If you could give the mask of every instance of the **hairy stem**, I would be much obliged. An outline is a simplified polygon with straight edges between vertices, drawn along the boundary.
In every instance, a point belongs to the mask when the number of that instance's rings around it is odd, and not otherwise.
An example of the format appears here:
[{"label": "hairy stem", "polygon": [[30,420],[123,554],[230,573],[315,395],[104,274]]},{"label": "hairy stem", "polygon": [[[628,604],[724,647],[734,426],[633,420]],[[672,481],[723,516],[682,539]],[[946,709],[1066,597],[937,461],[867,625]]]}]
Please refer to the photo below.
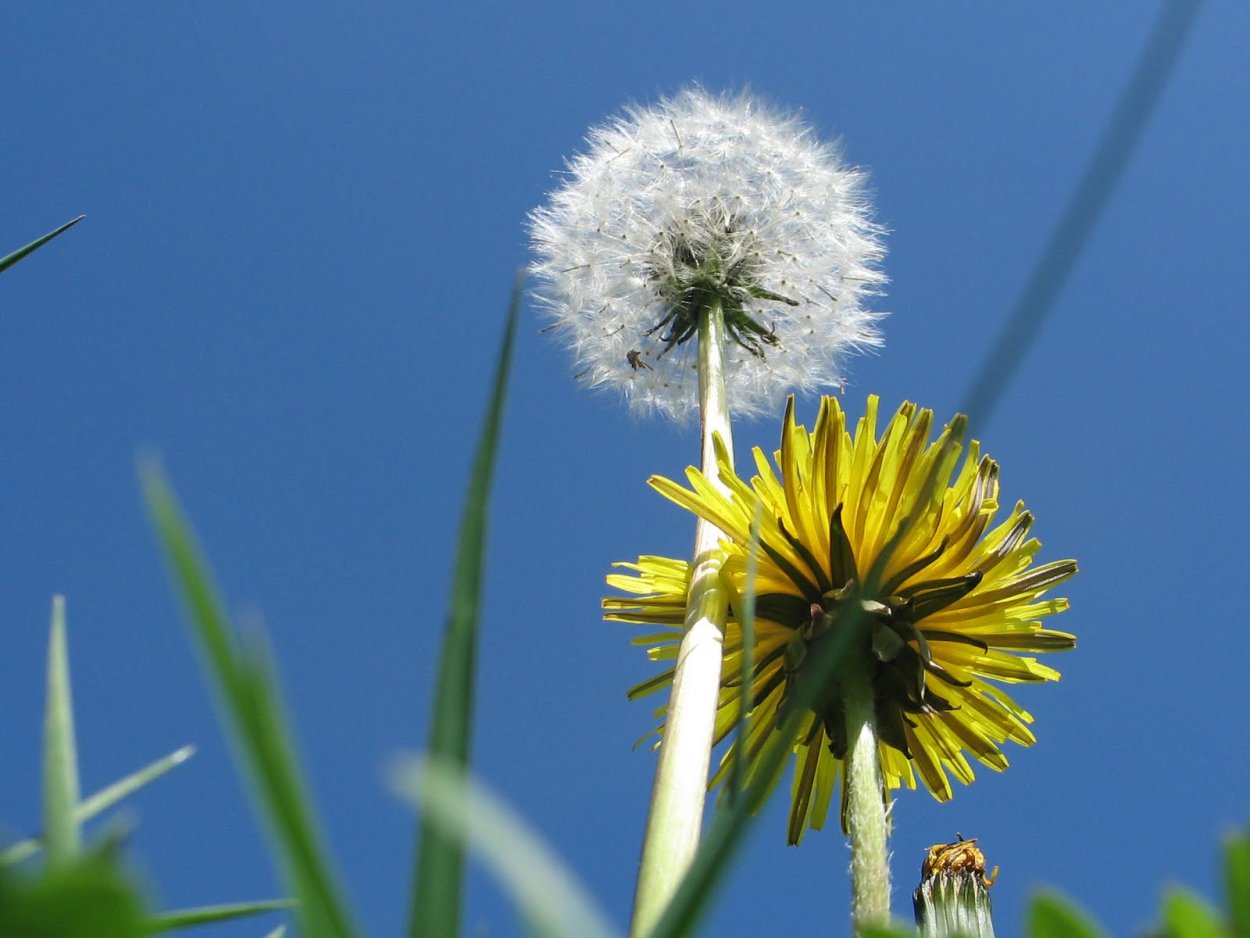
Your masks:
[{"label": "hairy stem", "polygon": [[845,779],[847,790],[847,820],[851,851],[852,917],[857,931],[865,926],[884,925],[889,921],[890,879],[887,851],[887,830],[872,687],[863,669],[848,668],[843,681],[848,744]]}]

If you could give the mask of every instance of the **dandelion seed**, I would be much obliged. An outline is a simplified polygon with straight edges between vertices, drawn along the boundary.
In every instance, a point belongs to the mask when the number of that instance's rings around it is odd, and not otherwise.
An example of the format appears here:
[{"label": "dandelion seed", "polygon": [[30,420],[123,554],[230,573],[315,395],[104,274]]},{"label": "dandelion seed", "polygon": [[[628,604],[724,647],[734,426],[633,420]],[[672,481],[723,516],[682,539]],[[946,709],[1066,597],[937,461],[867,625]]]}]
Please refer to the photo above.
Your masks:
[{"label": "dandelion seed", "polygon": [[[743,416],[767,412],[791,391],[808,392],[840,383],[845,352],[879,344],[875,315],[861,305],[885,280],[876,267],[882,255],[881,230],[871,222],[862,171],[840,165],[836,148],[817,140],[809,126],[746,95],[716,96],[692,87],[652,107],[635,107],[589,132],[587,151],[570,161],[568,178],[530,218],[538,299],[571,350],[584,385],[620,389],[633,411],[687,419],[698,411],[698,378],[692,351],[700,317],[712,302],[719,305],[725,320],[724,367],[730,410]],[[651,367],[634,367],[642,355]]]}]

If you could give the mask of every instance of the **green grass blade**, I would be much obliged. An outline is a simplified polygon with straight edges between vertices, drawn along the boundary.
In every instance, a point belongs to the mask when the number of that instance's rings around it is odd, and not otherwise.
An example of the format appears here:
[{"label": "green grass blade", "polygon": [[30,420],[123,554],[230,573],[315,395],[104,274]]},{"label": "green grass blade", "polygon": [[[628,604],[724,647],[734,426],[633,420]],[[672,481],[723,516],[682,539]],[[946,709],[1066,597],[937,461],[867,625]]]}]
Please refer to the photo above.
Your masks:
[{"label": "green grass blade", "polygon": [[856,938],[916,938],[916,930],[912,928],[892,927],[868,925],[859,927]]},{"label": "green grass blade", "polygon": [[190,759],[196,751],[194,745],[186,745],[115,782],[84,800],[78,807],[77,818],[80,823],[85,822],[107,810],[134,792]]},{"label": "green grass blade", "polygon": [[1243,938],[1250,938],[1250,833],[1243,829],[1232,834],[1226,838],[1224,848],[1224,875],[1229,913],[1234,934]]},{"label": "green grass blade", "polygon": [[579,938],[611,938],[619,934],[589,895],[546,842],[514,812],[479,783],[473,782],[460,767],[444,761],[411,756],[403,758],[390,773],[392,789],[419,809],[424,817],[450,840],[472,847],[516,903],[531,933],[540,936],[575,936]]},{"label": "green grass blade", "polygon": [[[428,748],[432,757],[464,769],[469,763],[478,619],[485,552],[488,501],[503,411],[515,329],[522,295],[522,279],[519,275],[513,292],[493,386],[466,495],[452,579],[450,606],[443,642]],[[458,935],[464,861],[463,846],[423,816],[419,829],[408,931],[409,938],[435,938]]]},{"label": "green grass blade", "polygon": [[153,932],[160,932],[236,919],[292,908],[295,903],[287,899],[216,905],[154,914],[147,917],[146,926]]},{"label": "green grass blade", "polygon": [[80,828],[76,815],[79,798],[79,783],[68,659],[64,597],[53,597],[47,669],[47,695],[44,730],[43,775],[43,819],[49,865],[64,865],[79,855],[81,844]]},{"label": "green grass blade", "polygon": [[[80,826],[108,809],[130,794],[186,761],[195,753],[195,747],[187,745],[101,790],[78,804],[74,814]],[[11,845],[0,853],[0,866],[16,864],[39,852],[44,847],[40,838],[30,838]]]},{"label": "green grass blade", "polygon": [[739,678],[739,710],[734,731],[736,746],[728,786],[726,790],[731,800],[739,798],[745,788],[748,717],[754,707],[753,690],[756,591],[755,586],[758,569],[759,534],[762,512],[762,502],[757,498],[750,530],[750,541],[747,562],[745,592],[742,598],[740,622],[741,640]]},{"label": "green grass blade", "polygon": [[1165,928],[1169,938],[1228,938],[1229,934],[1217,913],[1200,898],[1184,889],[1173,888],[1166,893],[1163,900],[1163,916]]},{"label": "green grass blade", "polygon": [[341,938],[355,933],[321,843],[290,740],[290,734],[269,664],[261,648],[238,649],[232,628],[192,534],[160,469],[151,461],[141,468],[142,487],[155,532],[217,691],[216,696],[223,721],[229,727],[237,761],[245,768],[257,809],[266,822],[271,846],[278,858],[289,888],[298,902],[303,934],[309,938]]},{"label": "green grass blade", "polygon": [[11,844],[0,853],[0,868],[17,864],[37,854],[43,847],[43,841],[36,837],[22,840]]},{"label": "green grass blade", "polygon": [[1018,369],[1085,248],[1135,150],[1173,72],[1197,14],[1201,0],[1168,0],[1159,14],[1146,45],[1102,135],[1094,153],[985,362],[966,395],[960,411],[980,424],[987,421],[1014,372]]},{"label": "green grass blade", "polygon": [[15,264],[51,240],[75,225],[83,219],[86,215],[80,215],[37,240],[0,259],[0,273]]},{"label": "green grass blade", "polygon": [[286,931],[286,926],[282,925],[274,929],[265,936],[265,938],[284,938]]},{"label": "green grass blade", "polygon": [[1030,938],[1102,938],[1103,933],[1095,926],[1071,903],[1053,895],[1039,895],[1032,900],[1027,915],[1028,925],[1026,935]]}]

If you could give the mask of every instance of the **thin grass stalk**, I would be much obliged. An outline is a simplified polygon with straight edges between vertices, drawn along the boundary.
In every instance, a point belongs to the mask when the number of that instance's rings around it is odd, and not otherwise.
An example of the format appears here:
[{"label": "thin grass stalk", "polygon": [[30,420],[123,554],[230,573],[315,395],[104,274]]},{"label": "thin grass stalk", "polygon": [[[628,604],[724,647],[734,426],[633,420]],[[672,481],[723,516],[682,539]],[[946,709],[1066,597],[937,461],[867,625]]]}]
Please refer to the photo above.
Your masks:
[{"label": "thin grass stalk", "polygon": [[[450,607],[443,640],[430,732],[429,753],[434,759],[467,773],[470,755],[478,625],[486,547],[487,511],[506,394],[514,338],[524,280],[519,274],[512,297],[489,404],[485,415],[464,506],[452,579]],[[465,844],[423,815],[419,828],[407,933],[410,938],[438,938],[459,935]]]},{"label": "thin grass stalk", "polygon": [[76,816],[80,793],[68,657],[64,597],[57,596],[53,598],[47,666],[47,691],[44,730],[43,771],[43,815],[48,865],[61,866],[73,861],[81,849],[80,825]]}]

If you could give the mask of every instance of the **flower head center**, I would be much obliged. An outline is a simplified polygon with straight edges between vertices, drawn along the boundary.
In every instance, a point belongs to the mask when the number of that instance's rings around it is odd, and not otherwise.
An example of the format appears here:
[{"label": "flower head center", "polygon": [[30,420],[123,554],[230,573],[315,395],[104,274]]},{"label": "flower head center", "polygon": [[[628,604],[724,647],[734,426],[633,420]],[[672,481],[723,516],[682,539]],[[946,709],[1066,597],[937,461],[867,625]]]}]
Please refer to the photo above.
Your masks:
[{"label": "flower head center", "polygon": [[[982,574],[974,572],[964,576],[923,581],[892,587],[889,594],[869,595],[855,581],[812,598],[808,614],[792,622],[793,633],[784,650],[785,700],[803,700],[820,721],[835,757],[845,758],[847,742],[843,680],[846,668],[867,669],[873,692],[879,738],[911,758],[905,727],[914,724],[913,715],[953,710],[955,706],[932,687],[928,676],[955,688],[970,686],[939,665],[930,649],[929,637],[963,641],[986,649],[978,640],[923,629],[923,620],[967,595],[981,582]],[[834,642],[845,643],[840,671],[829,677],[820,672],[825,649]],[[941,549],[925,561],[938,559]]]},{"label": "flower head center", "polygon": [[798,301],[767,290],[760,281],[767,268],[756,233],[742,216],[718,198],[706,203],[698,203],[662,228],[650,250],[646,264],[649,279],[667,312],[646,334],[660,333],[664,353],[696,336],[702,317],[718,306],[724,315],[727,335],[756,357],[764,358],[763,346],[778,344],[773,326],[766,327],[746,307],[753,299],[798,306]]}]

